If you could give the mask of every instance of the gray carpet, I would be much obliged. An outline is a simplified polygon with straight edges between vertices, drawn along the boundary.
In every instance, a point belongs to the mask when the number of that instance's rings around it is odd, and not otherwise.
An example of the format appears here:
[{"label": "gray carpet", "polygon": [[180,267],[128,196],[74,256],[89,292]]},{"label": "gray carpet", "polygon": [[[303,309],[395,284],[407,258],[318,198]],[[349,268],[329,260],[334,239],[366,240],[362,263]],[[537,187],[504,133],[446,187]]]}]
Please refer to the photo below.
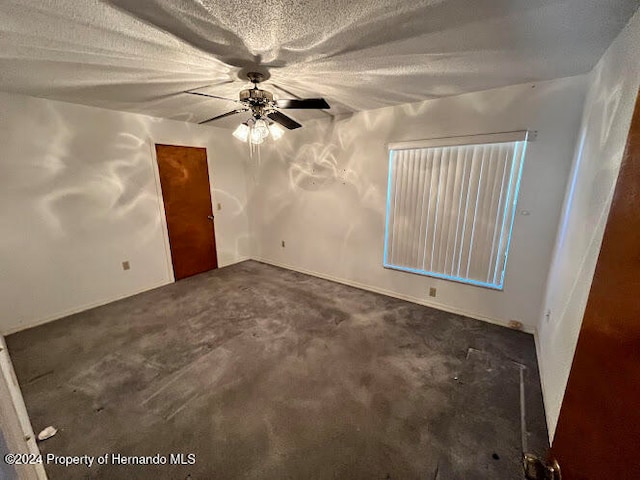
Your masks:
[{"label": "gray carpet", "polygon": [[99,456],[108,453],[136,456],[166,455],[173,453],[195,454],[195,464],[146,466],[101,465],[67,467],[46,465],[51,480],[100,479],[345,479],[512,480],[521,478],[521,377],[525,394],[525,439],[530,450],[540,453],[548,446],[533,336],[259,263],[250,261],[201,275],[13,335],[7,341],[35,431],[53,424],[60,432],[40,445],[43,454]]}]

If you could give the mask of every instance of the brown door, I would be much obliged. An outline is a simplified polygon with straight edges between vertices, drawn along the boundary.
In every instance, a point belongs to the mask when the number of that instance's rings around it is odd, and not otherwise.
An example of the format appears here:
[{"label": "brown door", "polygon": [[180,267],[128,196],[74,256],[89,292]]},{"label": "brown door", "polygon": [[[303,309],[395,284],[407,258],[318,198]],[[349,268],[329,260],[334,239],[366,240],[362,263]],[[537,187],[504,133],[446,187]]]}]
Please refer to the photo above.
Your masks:
[{"label": "brown door", "polygon": [[636,105],[625,153],[619,175],[592,284],[552,449],[560,465],[563,480],[640,480],[640,100]]},{"label": "brown door", "polygon": [[217,268],[217,259],[206,149],[201,148],[165,145],[156,145],[156,150],[170,245],[174,274],[176,280]]}]

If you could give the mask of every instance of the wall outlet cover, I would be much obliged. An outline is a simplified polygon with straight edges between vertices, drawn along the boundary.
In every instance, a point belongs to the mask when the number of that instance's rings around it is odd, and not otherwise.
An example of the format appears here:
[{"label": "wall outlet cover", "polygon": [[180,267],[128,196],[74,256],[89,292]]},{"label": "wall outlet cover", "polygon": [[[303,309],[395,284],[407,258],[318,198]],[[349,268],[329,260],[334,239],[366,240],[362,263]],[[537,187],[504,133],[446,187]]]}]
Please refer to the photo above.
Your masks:
[{"label": "wall outlet cover", "polygon": [[128,261],[124,261],[123,260],[122,265],[123,270],[130,270],[130,262]]},{"label": "wall outlet cover", "polygon": [[429,290],[429,296],[432,297],[436,297],[437,289],[434,287],[430,287]]}]

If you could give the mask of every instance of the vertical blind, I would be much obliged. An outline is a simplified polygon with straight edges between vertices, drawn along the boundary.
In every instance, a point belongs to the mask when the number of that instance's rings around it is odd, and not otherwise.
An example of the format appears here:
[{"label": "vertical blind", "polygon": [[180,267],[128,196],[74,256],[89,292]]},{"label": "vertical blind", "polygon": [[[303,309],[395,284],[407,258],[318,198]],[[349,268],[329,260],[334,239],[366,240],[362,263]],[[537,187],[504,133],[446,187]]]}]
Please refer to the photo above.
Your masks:
[{"label": "vertical blind", "polygon": [[384,261],[386,267],[498,289],[503,288],[505,270],[526,143],[526,131],[522,140],[490,143],[404,148],[390,148],[387,210]]}]

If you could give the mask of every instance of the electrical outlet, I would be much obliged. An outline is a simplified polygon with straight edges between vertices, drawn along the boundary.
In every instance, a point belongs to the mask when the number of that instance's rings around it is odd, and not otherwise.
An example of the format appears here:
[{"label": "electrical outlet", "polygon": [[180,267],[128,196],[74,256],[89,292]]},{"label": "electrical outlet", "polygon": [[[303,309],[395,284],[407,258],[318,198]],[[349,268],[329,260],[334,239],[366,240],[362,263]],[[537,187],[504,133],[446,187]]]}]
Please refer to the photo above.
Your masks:
[{"label": "electrical outlet", "polygon": [[217,203],[217,209],[219,212],[222,208],[221,203]]},{"label": "electrical outlet", "polygon": [[130,262],[128,261],[124,261],[123,260],[122,265],[123,270],[130,270]]},{"label": "electrical outlet", "polygon": [[283,240],[282,239],[281,244],[282,248],[285,248],[285,241]]},{"label": "electrical outlet", "polygon": [[437,291],[435,287],[431,287],[430,289],[429,287],[429,296],[432,297],[436,297],[436,293]]}]

